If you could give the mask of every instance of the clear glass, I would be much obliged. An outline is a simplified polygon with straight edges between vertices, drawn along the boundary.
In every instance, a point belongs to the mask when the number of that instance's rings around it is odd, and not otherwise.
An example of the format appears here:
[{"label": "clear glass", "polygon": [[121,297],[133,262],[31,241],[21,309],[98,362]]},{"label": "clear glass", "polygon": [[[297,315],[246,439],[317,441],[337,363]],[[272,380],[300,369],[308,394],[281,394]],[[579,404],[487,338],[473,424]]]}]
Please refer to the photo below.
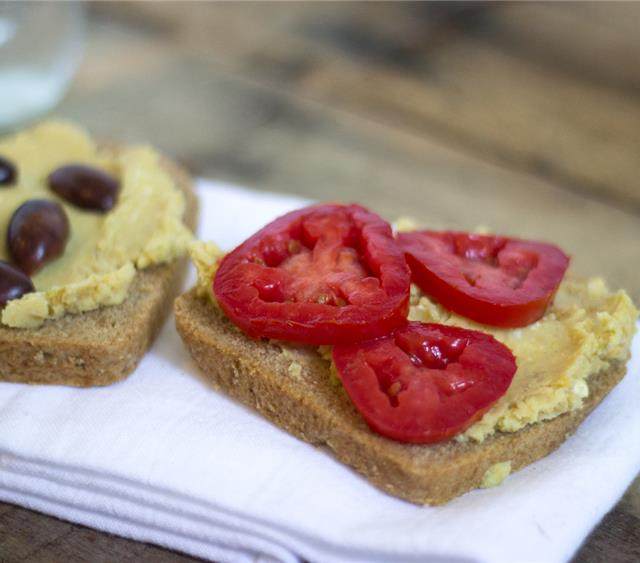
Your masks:
[{"label": "clear glass", "polygon": [[17,0],[0,2],[0,129],[6,130],[42,114],[54,107],[64,95],[80,62],[84,38],[84,8],[81,2],[34,2]]}]

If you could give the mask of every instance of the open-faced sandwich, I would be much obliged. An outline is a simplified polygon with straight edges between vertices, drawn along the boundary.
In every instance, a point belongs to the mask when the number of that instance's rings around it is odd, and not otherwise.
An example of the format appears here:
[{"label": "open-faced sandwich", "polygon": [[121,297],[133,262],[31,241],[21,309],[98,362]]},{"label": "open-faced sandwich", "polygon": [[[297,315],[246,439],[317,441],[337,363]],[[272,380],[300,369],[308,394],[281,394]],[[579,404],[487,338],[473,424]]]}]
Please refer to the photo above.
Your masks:
[{"label": "open-faced sandwich", "polygon": [[0,140],[0,345],[0,380],[31,383],[51,383],[81,386],[104,385],[121,379],[132,371],[152,341],[175,296],[196,213],[195,200],[187,174],[146,146],[97,145],[84,131],[68,123],[51,121]]},{"label": "open-faced sandwich", "polygon": [[393,233],[390,224],[359,205],[322,204],[305,208],[278,218],[224,256],[212,243],[193,243],[190,252],[199,274],[198,286],[175,301],[177,329],[200,368],[220,388],[303,440],[324,447],[386,492],[417,503],[440,504],[475,487],[496,485],[507,475],[556,449],[623,376],[638,313],[625,291],[610,292],[600,278],[581,280],[565,275],[570,259],[553,244],[485,234],[425,231]]}]

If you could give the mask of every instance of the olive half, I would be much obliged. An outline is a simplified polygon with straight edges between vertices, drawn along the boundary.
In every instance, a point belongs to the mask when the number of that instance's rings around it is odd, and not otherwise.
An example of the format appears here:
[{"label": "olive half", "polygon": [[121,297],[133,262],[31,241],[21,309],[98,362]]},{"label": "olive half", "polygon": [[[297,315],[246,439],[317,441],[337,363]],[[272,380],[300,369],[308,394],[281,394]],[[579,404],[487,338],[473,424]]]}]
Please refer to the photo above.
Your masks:
[{"label": "olive half", "polygon": [[30,276],[42,268],[45,264],[58,257],[63,253],[69,238],[69,221],[63,207],[57,202],[41,199],[33,199],[22,204],[13,214],[10,221],[7,234],[7,246],[15,264],[26,274]]},{"label": "olive half", "polygon": [[17,299],[28,293],[36,291],[30,278],[19,269],[4,261],[0,260],[0,307],[4,307],[10,300]]},{"label": "olive half", "polygon": [[14,185],[16,181],[17,177],[17,171],[15,165],[10,161],[4,157],[0,156],[0,187],[8,187]]},{"label": "olive half", "polygon": [[51,190],[72,204],[78,207],[95,211],[106,212],[112,209],[116,202],[120,186],[118,180],[101,170],[93,167],[79,164],[69,164],[61,167],[52,172],[48,178],[48,184]]}]

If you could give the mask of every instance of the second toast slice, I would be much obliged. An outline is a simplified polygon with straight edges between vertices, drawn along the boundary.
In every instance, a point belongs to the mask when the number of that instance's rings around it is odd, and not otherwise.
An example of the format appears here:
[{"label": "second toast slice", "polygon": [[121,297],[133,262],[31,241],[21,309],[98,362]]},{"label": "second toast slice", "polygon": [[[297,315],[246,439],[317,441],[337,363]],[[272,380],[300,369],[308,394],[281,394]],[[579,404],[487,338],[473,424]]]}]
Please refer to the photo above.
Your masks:
[{"label": "second toast slice", "polygon": [[[126,299],[122,304],[47,321],[40,327],[32,329],[17,329],[0,326],[0,380],[20,383],[69,385],[82,387],[106,385],[119,381],[132,372],[152,342],[171,308],[171,304],[180,287],[187,264],[187,257],[182,257],[170,263],[137,271]],[[189,175],[175,163],[163,158],[161,164],[184,194],[186,203],[183,221],[192,231],[195,227],[197,214],[197,200],[193,191]]]}]

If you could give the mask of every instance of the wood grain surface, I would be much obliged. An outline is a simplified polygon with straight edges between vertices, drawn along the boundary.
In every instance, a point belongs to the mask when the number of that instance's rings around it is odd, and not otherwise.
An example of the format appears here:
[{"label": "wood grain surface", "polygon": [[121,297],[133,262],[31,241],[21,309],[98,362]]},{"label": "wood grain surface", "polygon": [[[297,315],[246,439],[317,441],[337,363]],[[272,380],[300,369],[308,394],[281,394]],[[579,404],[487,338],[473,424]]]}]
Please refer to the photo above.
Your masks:
[{"label": "wood grain surface", "polygon": [[[84,62],[68,95],[55,113],[85,123],[95,134],[125,141],[152,142],[199,174],[262,189],[293,193],[320,199],[339,199],[363,202],[391,219],[404,214],[430,225],[471,228],[484,224],[498,231],[555,241],[571,253],[576,273],[605,276],[613,287],[624,287],[640,302],[640,67],[640,4],[532,3],[279,4],[166,2],[90,4],[88,11],[88,39]],[[0,502],[0,561],[191,561],[187,556],[104,534]],[[635,482],[574,557],[581,562],[640,560],[640,479]]]}]

